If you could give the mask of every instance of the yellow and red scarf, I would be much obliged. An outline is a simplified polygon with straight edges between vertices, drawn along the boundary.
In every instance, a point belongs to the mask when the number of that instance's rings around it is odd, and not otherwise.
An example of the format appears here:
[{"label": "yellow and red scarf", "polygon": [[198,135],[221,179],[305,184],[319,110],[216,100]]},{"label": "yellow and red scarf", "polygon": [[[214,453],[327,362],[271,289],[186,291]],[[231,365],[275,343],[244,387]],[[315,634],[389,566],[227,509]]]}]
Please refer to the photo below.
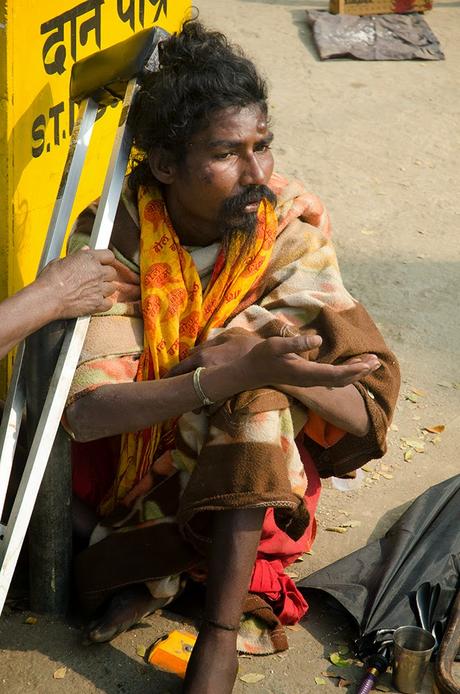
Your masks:
[{"label": "yellow and red scarf", "polygon": [[[140,269],[142,304],[144,324],[144,351],[140,359],[136,381],[146,381],[160,379],[185,356],[195,344],[205,341],[211,329],[223,326],[248,292],[262,277],[268,265],[277,232],[277,220],[273,207],[265,200],[259,205],[256,236],[249,259],[242,251],[243,235],[234,237],[226,255],[221,251],[218,255],[210,282],[203,293],[199,275],[191,255],[182,246],[173,228],[160,192],[151,188],[141,187],[138,194],[138,206],[141,232],[140,245]],[[173,446],[176,420],[170,420],[144,430],[123,435],[120,461],[111,496],[102,506],[104,514],[110,511],[148,471],[156,458],[164,450]]]}]

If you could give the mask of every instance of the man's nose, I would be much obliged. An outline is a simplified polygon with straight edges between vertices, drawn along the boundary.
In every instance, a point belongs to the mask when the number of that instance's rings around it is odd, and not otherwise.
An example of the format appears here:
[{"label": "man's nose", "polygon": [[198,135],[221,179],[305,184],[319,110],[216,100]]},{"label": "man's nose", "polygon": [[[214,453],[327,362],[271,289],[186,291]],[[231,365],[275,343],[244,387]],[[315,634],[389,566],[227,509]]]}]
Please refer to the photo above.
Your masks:
[{"label": "man's nose", "polygon": [[248,154],[244,161],[244,166],[241,177],[241,185],[261,185],[266,182],[266,178],[264,170],[261,165],[256,154],[253,152]]}]

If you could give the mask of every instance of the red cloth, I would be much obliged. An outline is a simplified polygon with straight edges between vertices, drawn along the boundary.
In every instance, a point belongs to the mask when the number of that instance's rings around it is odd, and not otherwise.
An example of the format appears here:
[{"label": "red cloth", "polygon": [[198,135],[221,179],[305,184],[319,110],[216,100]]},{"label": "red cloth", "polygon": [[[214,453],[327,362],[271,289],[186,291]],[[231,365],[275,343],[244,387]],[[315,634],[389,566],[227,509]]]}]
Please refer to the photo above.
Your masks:
[{"label": "red cloth", "polygon": [[296,441],[308,479],[308,485],[304,500],[305,505],[309,512],[311,521],[303,536],[297,542],[291,539],[275,524],[273,508],[267,511],[264,522],[256,561],[250,585],[250,592],[261,594],[272,606],[282,624],[296,624],[308,610],[308,604],[298,590],[291,578],[285,574],[284,568],[291,564],[302,554],[311,548],[316,534],[316,527],[315,514],[321,491],[321,481],[313,460],[299,437]]},{"label": "red cloth", "polygon": [[118,462],[119,437],[111,437],[85,443],[77,442],[72,442],[71,450],[72,470],[72,484],[73,494],[91,509],[96,510],[113,482]]}]

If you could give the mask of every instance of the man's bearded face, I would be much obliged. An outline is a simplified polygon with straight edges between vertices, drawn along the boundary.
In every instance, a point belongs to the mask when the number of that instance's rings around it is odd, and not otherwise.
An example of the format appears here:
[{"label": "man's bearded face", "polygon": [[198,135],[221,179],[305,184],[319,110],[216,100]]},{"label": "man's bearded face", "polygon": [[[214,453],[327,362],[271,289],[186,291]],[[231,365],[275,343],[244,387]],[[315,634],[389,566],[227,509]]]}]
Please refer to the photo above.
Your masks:
[{"label": "man's bearded face", "polygon": [[263,184],[257,185],[249,186],[241,193],[226,199],[222,204],[218,220],[218,225],[222,238],[227,245],[235,233],[242,233],[249,241],[254,237],[257,224],[257,212],[260,202],[264,199],[268,200],[274,207],[276,204],[276,196],[268,186]]},{"label": "man's bearded face", "polygon": [[167,207],[172,221],[182,243],[192,245],[208,245],[223,238],[226,243],[236,230],[249,234],[254,232],[259,202],[266,197],[274,204],[275,196],[267,186],[272,174],[274,164],[270,146],[273,136],[268,126],[267,115],[257,103],[243,108],[231,107],[214,113],[208,125],[193,136],[188,146],[184,163],[174,169],[165,191]]}]

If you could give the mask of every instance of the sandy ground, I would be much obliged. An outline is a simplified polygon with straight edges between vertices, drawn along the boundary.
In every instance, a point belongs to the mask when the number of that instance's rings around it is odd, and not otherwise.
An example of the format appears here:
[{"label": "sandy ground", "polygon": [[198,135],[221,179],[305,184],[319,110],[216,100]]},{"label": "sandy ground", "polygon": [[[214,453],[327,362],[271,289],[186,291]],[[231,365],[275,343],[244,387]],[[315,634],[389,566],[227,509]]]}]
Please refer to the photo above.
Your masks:
[{"label": "sandy ground", "polygon": [[[460,442],[460,336],[458,304],[460,293],[459,192],[460,30],[460,1],[442,0],[426,17],[447,54],[445,62],[397,62],[319,61],[305,19],[305,8],[321,6],[312,0],[280,0],[197,0],[203,20],[239,41],[268,78],[271,87],[272,125],[276,136],[274,150],[278,170],[302,179],[327,202],[331,214],[339,257],[346,285],[368,308],[401,361],[403,386],[385,460],[371,464],[359,489],[343,492],[325,481],[319,516],[319,531],[314,553],[293,568],[300,578],[382,535],[410,501],[427,487],[460,472],[458,449]],[[78,630],[66,623],[39,616],[36,625],[25,624],[27,614],[6,612],[0,623],[0,690],[13,694],[62,692],[115,694],[178,693],[181,685],[174,677],[153,671],[137,654],[138,647],[148,646],[158,635],[182,625],[166,614],[152,617],[108,646],[85,648],[80,645]],[[328,654],[353,636],[348,625],[325,607],[315,603],[301,626],[289,632],[289,653],[259,658],[241,657],[239,674],[262,673],[265,678],[255,685],[237,681],[235,693],[300,694],[332,691],[337,679],[318,686],[313,678],[329,668]],[[405,462],[400,438],[420,439],[425,451]],[[325,530],[350,518],[361,523],[340,535]],[[422,435],[422,427],[443,424],[446,430],[439,437]],[[355,681],[360,671],[347,667],[345,678]],[[60,667],[67,668],[62,679],[52,678]],[[428,678],[423,691],[432,691]]]}]

